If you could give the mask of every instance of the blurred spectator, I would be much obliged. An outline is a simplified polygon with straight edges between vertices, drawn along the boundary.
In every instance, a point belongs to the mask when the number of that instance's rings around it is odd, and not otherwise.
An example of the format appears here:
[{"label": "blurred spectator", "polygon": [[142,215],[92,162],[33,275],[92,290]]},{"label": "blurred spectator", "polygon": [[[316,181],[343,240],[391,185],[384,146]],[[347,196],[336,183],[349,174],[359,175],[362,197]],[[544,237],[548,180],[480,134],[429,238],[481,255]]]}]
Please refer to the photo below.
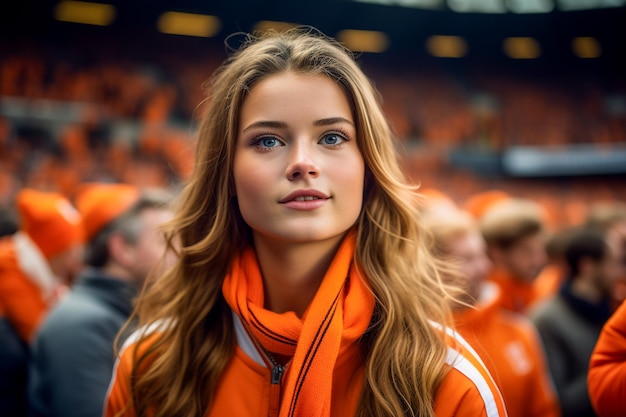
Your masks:
[{"label": "blurred spectator", "polygon": [[592,404],[599,417],[622,417],[626,409],[626,362],[626,302],[622,302],[620,306],[606,323],[601,332],[591,357],[588,379],[588,389]]},{"label": "blurred spectator", "polygon": [[617,202],[604,202],[591,205],[586,220],[586,224],[593,227],[597,227],[606,230],[611,230],[618,235],[622,245],[624,256],[623,262],[625,266],[622,275],[616,282],[615,288],[613,292],[613,302],[616,308],[626,297],[626,204]]},{"label": "blurred spectator", "polygon": [[621,244],[615,233],[586,227],[571,235],[566,245],[564,254],[568,265],[569,276],[557,294],[553,297],[535,307],[531,312],[531,317],[537,327],[546,350],[549,366],[556,385],[564,416],[594,416],[587,389],[587,373],[591,354],[602,327],[611,314],[611,293],[615,282],[622,270],[622,251]]},{"label": "blurred spectator", "polygon": [[553,233],[546,241],[546,250],[548,262],[539,274],[532,284],[534,293],[532,302],[529,308],[545,300],[554,296],[559,290],[568,275],[568,269],[565,257],[565,250],[569,237],[578,229],[574,225]]},{"label": "blurred spectator", "polygon": [[61,297],[67,285],[81,266],[83,247],[83,230],[80,215],[63,195],[24,188],[17,196],[17,209],[19,216],[19,231],[0,240],[0,341],[0,416],[23,416],[25,410],[27,367],[30,353],[28,347],[35,333],[48,311]]},{"label": "blurred spectator", "polygon": [[51,313],[43,325],[34,343],[29,386],[30,417],[59,417],[100,416],[114,364],[114,343],[116,336],[132,312],[134,298],[151,273],[159,273],[154,268],[165,265],[165,241],[159,232],[159,226],[171,218],[171,195],[161,190],[145,190],[141,192],[135,187],[124,184],[89,184],[76,197],[77,206],[84,218],[88,241],[86,261],[88,267],[82,273],[68,296]]},{"label": "blurred spectator", "polygon": [[547,262],[543,213],[539,205],[530,200],[515,198],[509,198],[489,208],[480,219],[480,229],[487,243],[489,257],[493,263],[493,267],[487,279],[497,284],[501,290],[500,306],[506,310],[523,313],[534,300],[533,282]]},{"label": "blurred spectator", "polygon": [[486,253],[486,245],[475,221],[468,212],[458,211],[426,211],[425,218],[426,227],[433,233],[436,253],[448,260],[448,264],[455,265],[461,274],[460,281],[466,292],[465,297],[453,306],[453,316],[456,329],[474,348],[480,356],[501,390],[509,417],[545,417],[561,415],[557,396],[546,364],[543,350],[536,330],[530,320],[518,313],[504,311],[497,306],[501,291],[495,284],[484,281],[491,265]]},{"label": "blurred spectator", "polygon": [[4,315],[11,323],[24,341],[30,342],[45,313],[59,300],[67,286],[73,279],[82,265],[84,232],[80,214],[62,194],[38,191],[33,189],[24,189],[18,193],[16,200],[20,226],[20,231],[13,235],[11,239],[0,242],[0,307]]}]

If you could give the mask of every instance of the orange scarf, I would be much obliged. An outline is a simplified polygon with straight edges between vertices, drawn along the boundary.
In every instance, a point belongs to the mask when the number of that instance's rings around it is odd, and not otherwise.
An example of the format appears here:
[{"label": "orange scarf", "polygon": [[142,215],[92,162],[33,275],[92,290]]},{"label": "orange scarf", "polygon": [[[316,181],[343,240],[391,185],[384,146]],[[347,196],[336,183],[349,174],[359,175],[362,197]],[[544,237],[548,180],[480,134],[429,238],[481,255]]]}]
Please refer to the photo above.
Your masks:
[{"label": "orange scarf", "polygon": [[363,335],[370,322],[374,306],[374,297],[352,263],[356,239],[354,233],[350,233],[339,248],[315,296],[303,317],[299,319],[293,311],[280,314],[262,308],[264,304],[263,282],[254,250],[248,247],[233,264],[230,273],[225,279],[222,289],[226,301],[265,350],[292,357],[291,363],[283,379],[284,392],[280,408],[280,417],[304,416],[309,417],[330,417],[332,384],[334,365],[341,352]]}]

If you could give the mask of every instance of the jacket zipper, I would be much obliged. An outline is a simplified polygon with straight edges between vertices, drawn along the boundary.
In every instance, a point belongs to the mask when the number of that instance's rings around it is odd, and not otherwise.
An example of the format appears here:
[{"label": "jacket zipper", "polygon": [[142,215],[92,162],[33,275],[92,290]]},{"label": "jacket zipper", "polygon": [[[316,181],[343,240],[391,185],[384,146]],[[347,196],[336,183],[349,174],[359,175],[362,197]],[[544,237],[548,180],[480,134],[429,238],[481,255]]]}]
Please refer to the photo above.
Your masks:
[{"label": "jacket zipper", "polygon": [[279,415],[280,407],[281,381],[285,368],[284,366],[274,363],[271,369],[270,401],[269,416],[272,417],[276,417]]}]

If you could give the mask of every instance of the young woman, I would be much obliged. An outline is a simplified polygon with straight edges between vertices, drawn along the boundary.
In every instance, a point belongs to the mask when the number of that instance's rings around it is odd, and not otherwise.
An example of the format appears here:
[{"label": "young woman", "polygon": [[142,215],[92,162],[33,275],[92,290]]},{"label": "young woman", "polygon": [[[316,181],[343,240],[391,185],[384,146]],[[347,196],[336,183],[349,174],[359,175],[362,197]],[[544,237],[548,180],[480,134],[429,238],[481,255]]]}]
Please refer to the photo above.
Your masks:
[{"label": "young woman", "polygon": [[436,416],[497,416],[506,414],[498,390],[479,359],[447,330],[446,289],[441,282],[436,262],[429,253],[415,211],[414,190],[405,182],[395,156],[392,135],[381,111],[375,90],[347,51],[332,40],[310,30],[299,30],[252,39],[225,63],[212,80],[210,102],[199,130],[195,171],[182,194],[179,209],[170,229],[170,242],[179,248],[178,264],[143,294],[136,311],[144,330],[128,341],[120,356],[107,400],[106,416]]}]

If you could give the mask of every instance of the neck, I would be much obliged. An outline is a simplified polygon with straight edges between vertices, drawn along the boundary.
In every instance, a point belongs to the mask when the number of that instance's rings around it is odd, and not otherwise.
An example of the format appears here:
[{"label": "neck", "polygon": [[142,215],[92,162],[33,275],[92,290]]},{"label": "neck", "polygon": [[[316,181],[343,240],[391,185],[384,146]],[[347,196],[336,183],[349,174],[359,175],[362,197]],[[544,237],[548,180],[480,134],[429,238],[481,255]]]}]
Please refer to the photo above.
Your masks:
[{"label": "neck", "polygon": [[508,281],[518,285],[529,285],[530,283],[528,280],[515,274],[508,267],[499,264],[495,264],[492,269],[490,276],[494,277],[500,280]]},{"label": "neck", "polygon": [[301,317],[314,297],[339,246],[343,236],[319,242],[296,244],[289,242],[270,241],[262,237],[255,236],[255,248],[261,272],[263,277],[265,298],[265,308],[278,313],[292,311]]}]

